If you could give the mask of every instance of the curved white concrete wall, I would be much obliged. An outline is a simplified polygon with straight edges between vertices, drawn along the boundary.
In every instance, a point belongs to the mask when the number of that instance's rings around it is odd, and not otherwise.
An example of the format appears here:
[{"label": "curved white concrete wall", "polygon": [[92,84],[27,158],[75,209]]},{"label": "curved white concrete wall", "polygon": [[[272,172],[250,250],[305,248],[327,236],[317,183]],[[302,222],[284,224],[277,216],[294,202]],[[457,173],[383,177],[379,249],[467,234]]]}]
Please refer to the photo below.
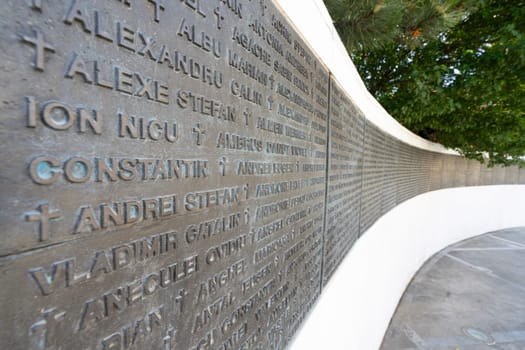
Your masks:
[{"label": "curved white concrete wall", "polygon": [[419,195],[399,205],[382,217],[358,240],[323,291],[318,302],[291,344],[289,350],[329,349],[334,350],[378,350],[391,318],[403,293],[413,276],[428,258],[453,243],[484,233],[510,227],[525,226],[525,185],[502,186],[464,187],[434,191]]},{"label": "curved white concrete wall", "polygon": [[[323,291],[319,301],[289,348],[295,350],[322,349],[371,350],[379,347],[392,315],[408,283],[424,262],[434,254],[451,244],[486,232],[514,226],[525,226],[525,186],[514,185],[447,189],[422,194],[401,204],[382,217],[358,240]],[[409,144],[426,150],[449,154],[458,154],[453,151],[414,135],[391,117],[366,89],[340,40],[322,0],[275,0],[352,99],[370,121],[386,132]]]}]

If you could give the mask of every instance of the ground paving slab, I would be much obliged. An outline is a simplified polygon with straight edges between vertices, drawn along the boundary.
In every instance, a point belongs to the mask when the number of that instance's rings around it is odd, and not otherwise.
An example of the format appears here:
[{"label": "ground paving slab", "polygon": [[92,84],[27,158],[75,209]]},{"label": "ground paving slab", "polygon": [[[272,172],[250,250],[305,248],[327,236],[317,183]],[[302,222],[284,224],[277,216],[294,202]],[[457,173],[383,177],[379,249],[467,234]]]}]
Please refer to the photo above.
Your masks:
[{"label": "ground paving slab", "polygon": [[481,350],[488,349],[511,350],[525,350],[525,226],[492,232],[460,242],[445,249],[434,256],[421,268],[407,288],[392,319],[380,350]]}]

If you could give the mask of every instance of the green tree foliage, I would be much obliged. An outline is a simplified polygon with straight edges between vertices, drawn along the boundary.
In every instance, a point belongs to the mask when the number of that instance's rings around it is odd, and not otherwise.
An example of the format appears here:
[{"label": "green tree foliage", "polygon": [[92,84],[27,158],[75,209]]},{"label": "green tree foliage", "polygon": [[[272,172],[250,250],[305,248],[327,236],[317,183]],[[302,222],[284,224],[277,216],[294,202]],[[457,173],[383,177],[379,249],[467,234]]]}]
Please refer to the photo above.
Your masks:
[{"label": "green tree foliage", "polygon": [[[335,24],[369,90],[388,111],[404,125],[419,135],[458,150],[468,157],[482,160],[484,155],[488,155],[489,164],[503,164],[524,163],[520,156],[525,155],[525,1],[520,0],[424,1],[379,1],[325,0],[332,14]],[[390,14],[379,14],[392,9]]]}]

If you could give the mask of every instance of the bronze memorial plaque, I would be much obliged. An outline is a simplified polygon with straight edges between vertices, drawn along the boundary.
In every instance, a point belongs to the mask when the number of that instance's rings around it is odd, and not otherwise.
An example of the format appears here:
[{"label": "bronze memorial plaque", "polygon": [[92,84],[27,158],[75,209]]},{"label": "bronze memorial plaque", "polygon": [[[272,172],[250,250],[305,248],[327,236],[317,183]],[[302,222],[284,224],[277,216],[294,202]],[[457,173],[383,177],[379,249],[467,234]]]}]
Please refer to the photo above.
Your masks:
[{"label": "bronze memorial plaque", "polygon": [[1,209],[1,318],[0,343],[2,349],[153,349],[172,350],[283,349],[320,293],[326,181],[329,73],[272,2],[265,0],[23,0],[5,0],[1,2],[2,132]]},{"label": "bronze memorial plaque", "polygon": [[383,188],[383,184],[385,177],[389,175],[384,172],[384,164],[385,154],[383,153],[385,149],[385,134],[377,127],[367,120],[365,124],[363,155],[363,161],[361,199],[360,228],[360,233],[365,231],[381,216]]},{"label": "bronze memorial plaque", "polygon": [[163,350],[283,350],[345,255],[361,235],[395,205],[424,192],[445,187],[525,181],[524,171],[500,168],[488,169],[456,156],[433,153],[402,143],[369,121],[271,0],[4,0],[0,2],[1,133],[0,270],[0,349]]},{"label": "bronze memorial plaque", "polygon": [[359,224],[361,189],[362,182],[361,173],[363,165],[363,143],[365,121],[364,116],[344,93],[335,80],[331,78],[329,114],[330,125],[329,132],[329,151],[327,201],[325,235],[323,261],[323,285],[327,282],[345,255],[350,249],[359,236]]}]

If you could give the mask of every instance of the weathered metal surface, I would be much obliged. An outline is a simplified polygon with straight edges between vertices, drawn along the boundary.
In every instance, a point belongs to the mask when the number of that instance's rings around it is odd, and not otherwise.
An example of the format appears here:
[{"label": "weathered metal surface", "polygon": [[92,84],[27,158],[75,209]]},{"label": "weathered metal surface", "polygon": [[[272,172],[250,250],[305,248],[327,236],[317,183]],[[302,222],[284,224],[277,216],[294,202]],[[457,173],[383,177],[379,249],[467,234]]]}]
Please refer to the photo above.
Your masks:
[{"label": "weathered metal surface", "polygon": [[519,168],[517,171],[519,172],[518,183],[523,184],[525,184],[525,167],[523,168]]},{"label": "weathered metal surface", "polygon": [[326,222],[324,240],[323,283],[327,282],[347,252],[359,236],[359,221],[361,190],[362,183],[361,174],[363,163],[364,117],[354,104],[343,92],[336,82],[332,78],[330,90],[330,132],[328,153],[329,157],[327,187]]},{"label": "weathered metal surface", "polygon": [[284,347],[320,291],[325,191],[329,73],[270,1],[125,1],[36,0],[32,1],[2,1],[2,136],[4,141],[2,178],[1,228],[2,348],[121,349],[275,349]]},{"label": "weathered metal surface", "polygon": [[447,156],[444,156],[443,166],[443,170],[442,177],[443,175],[442,184],[443,188],[447,188],[454,187],[455,180],[456,176],[456,156],[449,155],[445,155]]},{"label": "weathered metal surface", "polygon": [[382,189],[385,176],[384,165],[382,161],[385,156],[384,152],[385,146],[385,134],[380,131],[380,129],[370,122],[366,120],[365,127],[364,147],[363,160],[363,168],[362,175],[363,179],[361,201],[360,226],[360,232],[366,231],[381,215],[382,199],[383,193]]},{"label": "weathered metal surface", "polygon": [[455,164],[454,179],[453,186],[455,187],[459,187],[466,186],[467,181],[468,165],[468,161],[462,158],[458,157],[456,157]]},{"label": "weathered metal surface", "polygon": [[395,138],[389,135],[385,135],[385,141],[383,151],[382,149],[383,155],[381,161],[384,165],[384,174],[382,191],[381,208],[381,214],[388,212],[391,209],[396,206],[398,199],[398,187],[403,178],[400,165],[399,156],[399,150],[401,142]]},{"label": "weathered metal surface", "polygon": [[414,176],[417,172],[416,167],[419,163],[415,158],[413,152],[413,148],[408,145],[401,143],[399,146],[399,152],[398,156],[399,162],[399,167],[401,175],[401,179],[399,180],[398,187],[397,195],[398,203],[406,200],[412,197],[416,194],[416,180]]},{"label": "weathered metal surface", "polygon": [[481,165],[478,161],[474,160],[470,160],[467,162],[467,166],[466,185],[468,186],[472,186],[479,185],[480,183],[481,169]]},{"label": "weathered metal surface", "polygon": [[441,186],[442,176],[441,176],[443,169],[443,158],[440,154],[434,153],[432,153],[431,158],[431,162],[429,172],[430,170],[430,185],[429,190],[431,191],[436,190],[441,188]]},{"label": "weathered metal surface", "polygon": [[1,120],[2,152],[0,217],[1,349],[185,349],[198,350],[255,349],[284,349],[326,283],[357,238],[395,205],[425,191],[457,185],[484,183],[524,182],[523,171],[479,168],[458,157],[439,155],[414,148],[386,134],[369,122],[271,1],[51,0],[4,1],[0,3]]},{"label": "weathered metal surface", "polygon": [[493,176],[493,168],[486,167],[482,167],[481,169],[480,178],[480,185],[490,185],[492,184]]}]

